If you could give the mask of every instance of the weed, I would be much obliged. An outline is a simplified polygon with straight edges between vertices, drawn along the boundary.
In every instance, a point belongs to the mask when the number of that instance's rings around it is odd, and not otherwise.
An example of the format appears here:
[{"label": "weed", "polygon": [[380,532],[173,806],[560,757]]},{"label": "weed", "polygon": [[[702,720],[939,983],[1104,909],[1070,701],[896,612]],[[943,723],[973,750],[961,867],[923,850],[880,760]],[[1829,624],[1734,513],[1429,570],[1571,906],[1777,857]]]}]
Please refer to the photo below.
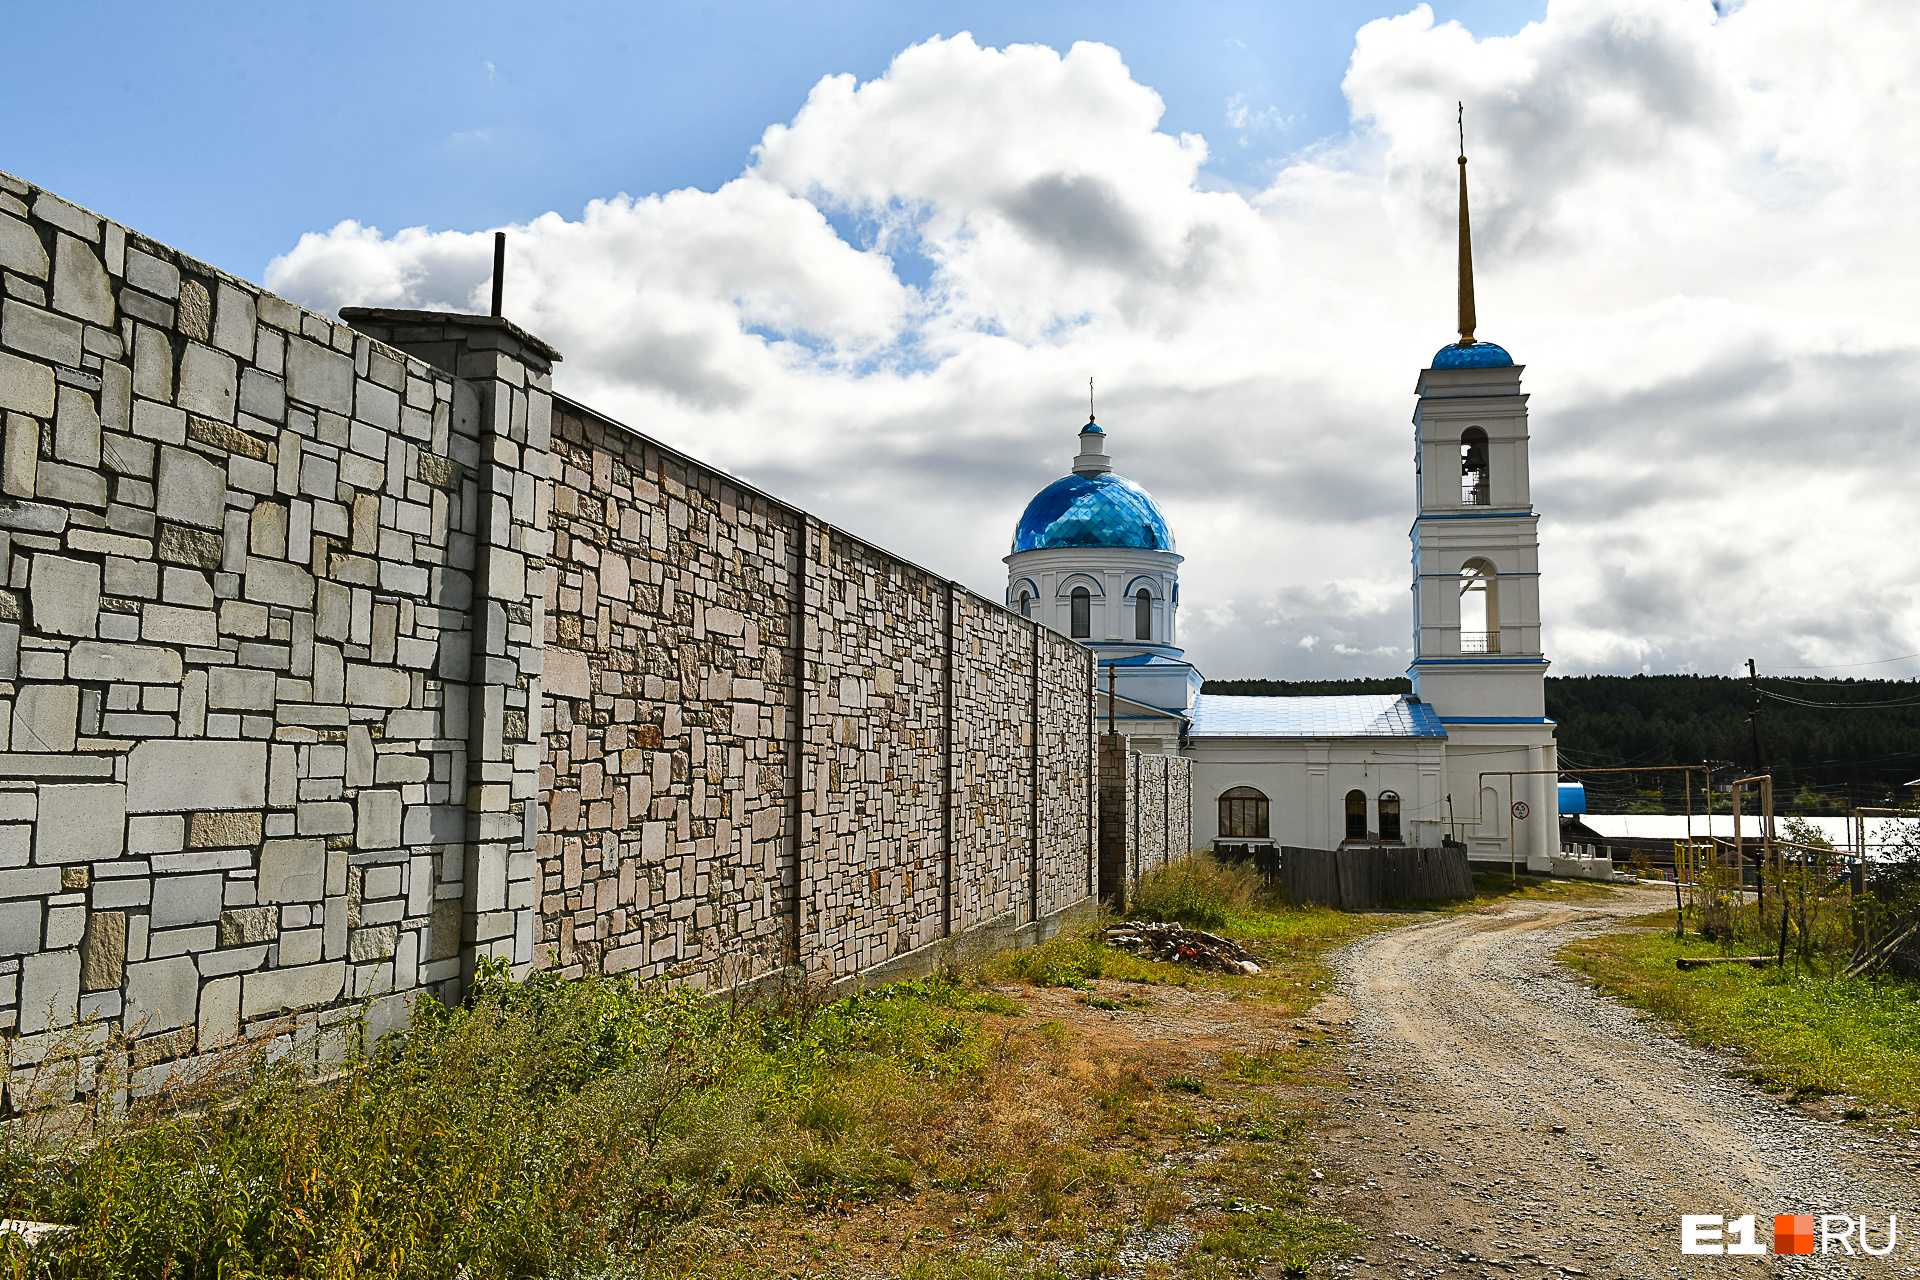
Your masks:
[{"label": "weed", "polygon": [[1564,952],[1569,962],[1621,998],[1745,1056],[1778,1088],[1789,1087],[1804,1097],[1819,1092],[1858,1095],[1906,1112],[1920,1112],[1920,982],[1890,977],[1851,979],[1792,970],[1756,970],[1743,965],[1715,965],[1684,972],[1675,967],[1678,957],[1719,954],[1719,947],[1697,939],[1678,941],[1666,933],[1621,932],[1575,942]]},{"label": "weed", "polygon": [[1201,850],[1184,859],[1154,868],[1143,875],[1131,899],[1131,914],[1158,920],[1177,921],[1197,929],[1217,930],[1225,927],[1231,915],[1249,915],[1263,892],[1259,875],[1250,863],[1228,864]]},{"label": "weed", "polygon": [[1064,932],[1040,945],[999,956],[985,966],[985,976],[992,981],[1021,981],[1037,987],[1084,987],[1092,979],[1102,979],[1146,983],[1185,985],[1192,980],[1192,974],[1173,965],[1145,959],[1104,945],[1104,927],[1112,921],[1103,914],[1090,928]]},{"label": "weed", "polygon": [[1162,1185],[1154,1188],[1147,1198],[1142,1210],[1142,1223],[1148,1230],[1171,1224],[1186,1207],[1184,1200],[1175,1188]]}]

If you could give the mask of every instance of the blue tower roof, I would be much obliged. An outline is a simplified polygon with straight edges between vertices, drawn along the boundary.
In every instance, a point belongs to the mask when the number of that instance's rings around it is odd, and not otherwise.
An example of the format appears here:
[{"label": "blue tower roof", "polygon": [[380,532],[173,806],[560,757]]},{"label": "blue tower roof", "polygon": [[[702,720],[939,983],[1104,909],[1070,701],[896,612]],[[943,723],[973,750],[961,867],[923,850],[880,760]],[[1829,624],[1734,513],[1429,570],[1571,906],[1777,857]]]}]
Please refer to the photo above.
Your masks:
[{"label": "blue tower roof", "polygon": [[1174,551],[1174,541],[1164,515],[1148,493],[1132,482],[1110,472],[1074,473],[1052,483],[1032,499],[1019,521],[1012,546],[1013,552],[1072,547],[1117,547]]},{"label": "blue tower roof", "polygon": [[1509,353],[1503,348],[1495,344],[1478,341],[1467,347],[1457,343],[1442,348],[1433,359],[1431,368],[1510,367],[1514,363]]}]

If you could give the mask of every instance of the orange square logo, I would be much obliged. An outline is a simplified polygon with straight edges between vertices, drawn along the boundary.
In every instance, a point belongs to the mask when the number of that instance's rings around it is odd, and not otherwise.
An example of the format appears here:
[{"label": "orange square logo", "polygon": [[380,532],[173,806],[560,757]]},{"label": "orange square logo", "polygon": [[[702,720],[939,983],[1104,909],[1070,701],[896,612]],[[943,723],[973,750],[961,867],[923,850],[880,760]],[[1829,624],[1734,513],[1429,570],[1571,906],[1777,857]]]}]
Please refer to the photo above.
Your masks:
[{"label": "orange square logo", "polygon": [[1816,1253],[1814,1215],[1775,1215],[1773,1251],[1776,1255],[1785,1254],[1811,1254]]}]

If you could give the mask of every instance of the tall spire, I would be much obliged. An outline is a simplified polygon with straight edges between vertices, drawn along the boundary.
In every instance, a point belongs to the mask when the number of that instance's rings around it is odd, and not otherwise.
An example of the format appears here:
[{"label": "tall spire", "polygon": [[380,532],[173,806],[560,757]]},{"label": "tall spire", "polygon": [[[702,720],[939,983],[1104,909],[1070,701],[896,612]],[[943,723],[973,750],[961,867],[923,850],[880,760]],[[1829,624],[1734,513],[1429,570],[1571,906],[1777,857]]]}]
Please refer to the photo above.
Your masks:
[{"label": "tall spire", "polygon": [[1467,160],[1464,154],[1464,107],[1459,103],[1457,121],[1460,136],[1458,242],[1458,328],[1461,346],[1475,345],[1474,331],[1476,324],[1466,168]]}]

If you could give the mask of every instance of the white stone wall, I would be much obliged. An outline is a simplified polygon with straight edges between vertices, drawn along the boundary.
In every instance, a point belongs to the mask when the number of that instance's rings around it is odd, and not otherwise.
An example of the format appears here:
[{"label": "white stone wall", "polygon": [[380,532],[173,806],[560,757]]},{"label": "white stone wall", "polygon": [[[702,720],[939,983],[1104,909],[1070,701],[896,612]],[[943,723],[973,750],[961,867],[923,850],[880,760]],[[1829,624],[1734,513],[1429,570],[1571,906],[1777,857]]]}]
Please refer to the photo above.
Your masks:
[{"label": "white stone wall", "polygon": [[[324,1021],[348,1016],[350,1001],[428,986],[451,991],[476,948],[526,962],[532,955],[534,767],[526,707],[537,696],[539,540],[532,488],[544,474],[543,376],[502,357],[499,377],[457,378],[0,174],[0,411],[0,565],[0,1024],[16,1033],[15,1061],[31,1062],[60,1029],[87,1018],[94,1037],[123,1036],[148,1088],[165,1066],[308,1011]],[[477,565],[499,620],[469,625]],[[487,491],[503,458],[510,494]],[[375,1027],[395,1009],[375,999]],[[489,828],[468,829],[477,804]]]}]

